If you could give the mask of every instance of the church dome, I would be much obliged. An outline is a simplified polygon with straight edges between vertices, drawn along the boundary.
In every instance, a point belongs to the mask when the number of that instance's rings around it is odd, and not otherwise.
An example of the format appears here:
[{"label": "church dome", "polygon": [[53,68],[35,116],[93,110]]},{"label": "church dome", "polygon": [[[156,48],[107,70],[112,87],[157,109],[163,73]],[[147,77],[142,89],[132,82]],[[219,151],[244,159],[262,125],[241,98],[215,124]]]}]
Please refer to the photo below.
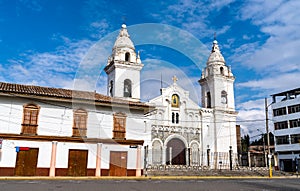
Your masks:
[{"label": "church dome", "polygon": [[216,62],[220,62],[225,64],[225,60],[219,48],[218,43],[215,39],[213,42],[213,44],[212,48],[211,53],[207,61],[207,65],[209,65],[211,63]]},{"label": "church dome", "polygon": [[133,43],[130,38],[130,35],[129,35],[125,24],[123,24],[119,34],[114,44],[113,49],[122,48],[126,48],[124,47],[130,48],[134,50],[135,48]]}]

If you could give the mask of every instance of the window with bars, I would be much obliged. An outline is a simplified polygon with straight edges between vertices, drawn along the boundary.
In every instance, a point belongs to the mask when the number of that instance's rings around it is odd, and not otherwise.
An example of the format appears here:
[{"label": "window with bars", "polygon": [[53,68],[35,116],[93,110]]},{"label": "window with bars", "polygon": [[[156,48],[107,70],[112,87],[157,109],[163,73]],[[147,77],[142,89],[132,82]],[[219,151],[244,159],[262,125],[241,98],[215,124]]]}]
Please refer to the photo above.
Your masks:
[{"label": "window with bars", "polygon": [[88,115],[86,111],[82,109],[77,109],[79,110],[74,111],[73,116],[73,132],[72,136],[75,137],[86,137],[87,125],[87,117]]},{"label": "window with bars", "polygon": [[114,122],[113,129],[113,139],[126,139],[126,114],[119,112],[120,113],[115,113],[113,116],[113,124]]},{"label": "window with bars", "polygon": [[285,107],[281,107],[283,108],[274,109],[273,112],[273,116],[277,116],[286,115],[287,114],[286,109]]},{"label": "window with bars", "polygon": [[274,128],[275,130],[286,129],[288,128],[288,122],[286,121],[281,121],[283,122],[278,122],[274,123]]},{"label": "window with bars", "polygon": [[300,127],[300,119],[296,119],[288,121],[290,122],[290,128]]},{"label": "window with bars", "polygon": [[295,144],[300,143],[300,134],[292,134],[291,137],[291,144]]},{"label": "window with bars", "polygon": [[287,135],[283,136],[276,136],[276,143],[277,145],[284,144],[289,144],[289,136]]},{"label": "window with bars", "polygon": [[288,112],[289,114],[293,113],[300,112],[300,104],[298,104],[296,105],[288,106]]}]

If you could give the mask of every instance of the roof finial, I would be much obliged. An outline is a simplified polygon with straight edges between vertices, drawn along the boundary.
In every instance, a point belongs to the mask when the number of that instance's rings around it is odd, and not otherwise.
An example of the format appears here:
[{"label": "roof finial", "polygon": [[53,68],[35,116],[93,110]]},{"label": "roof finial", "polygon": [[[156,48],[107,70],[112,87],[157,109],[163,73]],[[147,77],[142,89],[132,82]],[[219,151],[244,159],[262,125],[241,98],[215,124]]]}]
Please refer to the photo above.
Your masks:
[{"label": "roof finial", "polygon": [[214,32],[214,40],[216,40],[216,32]]},{"label": "roof finial", "polygon": [[124,14],[122,17],[122,24],[126,24],[126,16]]},{"label": "roof finial", "polygon": [[172,78],[172,79],[175,84],[178,79],[178,78],[174,75]]}]

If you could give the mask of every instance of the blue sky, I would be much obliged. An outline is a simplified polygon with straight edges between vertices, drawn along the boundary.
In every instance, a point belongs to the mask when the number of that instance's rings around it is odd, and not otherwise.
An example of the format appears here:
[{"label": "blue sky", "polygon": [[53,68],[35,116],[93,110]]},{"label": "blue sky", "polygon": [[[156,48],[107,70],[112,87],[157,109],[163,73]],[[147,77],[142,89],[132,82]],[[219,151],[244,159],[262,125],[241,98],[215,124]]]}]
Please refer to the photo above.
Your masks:
[{"label": "blue sky", "polygon": [[[158,44],[148,44],[138,43],[136,49],[141,51],[141,59],[145,65],[142,75],[142,98],[146,101],[159,93],[161,73],[163,73],[164,86],[172,82],[170,78],[174,75],[179,76],[178,84],[189,90],[193,99],[199,103],[200,88],[197,83],[201,75],[201,70],[205,65],[215,32],[222,52],[227,64],[231,66],[233,72],[236,77],[235,86],[236,108],[239,113],[238,120],[243,129],[243,133],[259,134],[256,129],[264,127],[264,98],[274,93],[299,87],[300,68],[299,64],[300,56],[298,49],[300,45],[300,1],[274,0],[275,1],[259,0],[245,1],[227,0],[197,1],[192,0],[144,1],[59,0],[0,0],[0,81],[56,87],[72,88],[82,60],[93,45],[100,40],[113,35],[119,30],[122,23],[126,23],[132,39],[135,43],[143,40],[141,36],[134,33],[136,25],[151,23],[171,27],[172,32],[161,33],[163,38],[173,42],[178,39],[178,33],[185,31],[184,35],[191,35],[202,43],[206,50],[199,50],[199,55],[208,53],[205,58],[195,56],[198,50],[192,50],[196,45],[178,43],[178,49]],[[101,93],[106,94],[106,75],[101,71],[95,89]],[[193,60],[189,55],[194,55],[197,61]],[[144,34],[151,36],[151,30]],[[172,27],[176,28],[176,34]]]}]

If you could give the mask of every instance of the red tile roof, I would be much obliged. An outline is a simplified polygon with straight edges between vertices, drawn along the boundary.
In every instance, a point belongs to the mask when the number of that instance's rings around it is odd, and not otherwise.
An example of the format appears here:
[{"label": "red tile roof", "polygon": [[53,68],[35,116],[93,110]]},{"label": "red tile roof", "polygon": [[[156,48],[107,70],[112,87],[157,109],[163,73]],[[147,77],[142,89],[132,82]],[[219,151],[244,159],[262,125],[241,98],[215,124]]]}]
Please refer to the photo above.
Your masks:
[{"label": "red tile roof", "polygon": [[9,94],[17,96],[33,96],[43,98],[57,98],[67,100],[72,100],[74,99],[79,100],[92,101],[102,103],[120,104],[124,105],[129,104],[127,105],[146,107],[150,107],[144,103],[140,102],[129,101],[124,99],[120,99],[114,98],[101,94],[94,92],[83,91],[57,88],[46,87],[30,85],[14,84],[10,83],[0,82],[0,94]]}]

